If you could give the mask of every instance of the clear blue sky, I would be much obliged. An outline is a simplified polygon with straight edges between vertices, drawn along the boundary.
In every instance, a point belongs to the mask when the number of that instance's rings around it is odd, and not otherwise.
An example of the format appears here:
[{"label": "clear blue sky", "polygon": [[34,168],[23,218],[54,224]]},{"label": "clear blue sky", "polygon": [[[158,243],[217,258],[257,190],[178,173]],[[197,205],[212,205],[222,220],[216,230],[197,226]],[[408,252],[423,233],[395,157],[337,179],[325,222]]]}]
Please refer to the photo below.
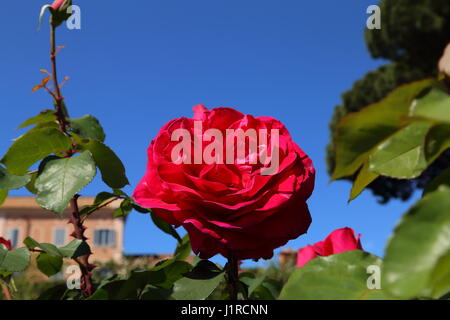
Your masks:
[{"label": "clear blue sky", "polygon": [[[66,47],[59,55],[60,76],[67,75],[71,77],[64,90],[71,117],[77,117],[90,113],[99,118],[107,134],[107,142],[124,161],[131,184],[127,190],[130,194],[145,171],[147,146],[162,125],[173,118],[192,115],[192,106],[202,103],[210,107],[227,106],[255,116],[272,116],[281,120],[290,131],[294,139],[313,159],[317,172],[316,190],[309,202],[313,221],[308,234],[288,243],[288,247],[297,248],[321,240],[334,229],[347,226],[362,234],[363,245],[367,251],[382,255],[385,243],[400,216],[411,204],[395,201],[386,206],[379,205],[369,191],[348,205],[347,201],[350,185],[346,182],[329,183],[325,161],[325,148],[329,139],[328,125],[334,108],[340,101],[340,94],[351,87],[351,83],[383,62],[372,60],[364,44],[363,33],[367,17],[366,8],[378,0],[323,0],[309,1],[287,0],[281,1],[251,0],[137,1],[102,1],[74,0],[82,8],[82,29],[70,31],[65,28],[58,33],[58,44]],[[4,2],[0,14],[0,68],[2,76],[0,82],[0,153],[4,155],[12,139],[23,133],[13,129],[26,118],[52,106],[45,92],[31,93],[31,89],[42,77],[38,70],[48,67],[48,25],[44,24],[41,31],[37,32],[37,15],[45,0]],[[132,212],[127,222],[125,234],[125,253],[146,253],[171,252],[175,244],[173,240],[155,229],[147,216]],[[99,178],[85,190],[84,195],[92,195],[105,190]],[[12,195],[25,195],[23,190]]]}]

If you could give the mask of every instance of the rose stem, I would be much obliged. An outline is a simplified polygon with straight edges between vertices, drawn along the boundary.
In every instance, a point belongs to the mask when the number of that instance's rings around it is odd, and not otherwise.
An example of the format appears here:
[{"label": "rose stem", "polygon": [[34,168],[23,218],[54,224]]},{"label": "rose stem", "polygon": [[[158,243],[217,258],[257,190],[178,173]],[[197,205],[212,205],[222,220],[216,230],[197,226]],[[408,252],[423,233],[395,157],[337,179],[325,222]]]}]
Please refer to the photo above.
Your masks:
[{"label": "rose stem", "polygon": [[226,271],[227,275],[227,279],[229,286],[230,301],[231,300],[237,300],[238,298],[238,280],[239,282],[238,273],[238,261],[235,256],[231,253],[230,253],[228,257],[228,262]]},{"label": "rose stem", "polygon": [[[84,295],[88,297],[92,295],[93,291],[92,276],[92,270],[96,267],[89,263],[89,254],[78,257],[75,260],[79,266],[82,274],[81,279],[81,288]],[[84,234],[86,228],[83,224],[83,222],[80,217],[78,204],[77,200],[78,200],[79,195],[75,195],[71,201],[71,209],[72,215],[69,221],[74,227],[74,231],[71,235],[76,239],[86,241],[87,239]]]},{"label": "rose stem", "polygon": [[3,294],[3,295],[6,301],[7,300],[13,300],[13,298],[9,288],[5,283],[1,283]]},{"label": "rose stem", "polygon": [[[67,113],[63,104],[64,99],[61,94],[57,76],[56,59],[56,27],[51,22],[50,37],[50,55],[52,70],[52,76],[54,88],[53,96],[55,101],[56,114],[60,129],[63,133],[67,134],[68,121],[67,118]],[[79,266],[82,274],[81,279],[81,288],[83,295],[87,297],[91,296],[93,292],[92,275],[92,270],[96,267],[89,263],[89,254],[87,255],[81,256],[75,259]],[[71,235],[75,238],[84,241],[88,240],[84,235],[86,227],[84,226],[79,214],[78,199],[79,195],[75,195],[70,201],[71,207],[71,215],[69,222],[74,226],[74,231]],[[65,156],[70,157],[74,154],[73,150],[68,150]]]}]

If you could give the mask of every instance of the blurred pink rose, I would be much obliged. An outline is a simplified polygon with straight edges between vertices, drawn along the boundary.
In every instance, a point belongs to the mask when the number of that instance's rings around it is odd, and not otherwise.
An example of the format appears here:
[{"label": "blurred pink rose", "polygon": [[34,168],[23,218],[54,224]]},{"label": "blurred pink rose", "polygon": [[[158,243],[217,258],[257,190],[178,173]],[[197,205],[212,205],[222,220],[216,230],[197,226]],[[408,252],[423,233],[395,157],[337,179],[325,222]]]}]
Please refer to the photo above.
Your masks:
[{"label": "blurred pink rose", "polygon": [[323,241],[318,242],[312,245],[309,245],[299,250],[297,256],[297,267],[301,267],[309,261],[314,258],[318,256],[326,256],[352,250],[363,250],[360,241],[361,234],[356,237],[353,229],[347,227],[335,230]]},{"label": "blurred pink rose", "polygon": [[450,75],[450,43],[449,43],[446,48],[442,57],[439,62],[439,71],[448,75],[449,77]]},{"label": "blurred pink rose", "polygon": [[11,241],[7,240],[2,237],[0,237],[0,245],[3,245],[1,244],[5,245],[8,250],[12,250],[12,248]]}]

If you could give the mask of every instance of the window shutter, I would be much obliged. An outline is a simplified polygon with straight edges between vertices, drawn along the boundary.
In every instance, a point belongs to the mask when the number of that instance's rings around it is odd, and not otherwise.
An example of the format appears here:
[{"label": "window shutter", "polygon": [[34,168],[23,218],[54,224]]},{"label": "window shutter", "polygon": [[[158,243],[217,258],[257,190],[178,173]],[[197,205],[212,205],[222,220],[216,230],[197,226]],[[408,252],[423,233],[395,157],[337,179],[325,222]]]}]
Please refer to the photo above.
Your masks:
[{"label": "window shutter", "polygon": [[110,230],[109,231],[109,241],[108,245],[112,247],[115,247],[116,243],[116,231],[112,229]]}]

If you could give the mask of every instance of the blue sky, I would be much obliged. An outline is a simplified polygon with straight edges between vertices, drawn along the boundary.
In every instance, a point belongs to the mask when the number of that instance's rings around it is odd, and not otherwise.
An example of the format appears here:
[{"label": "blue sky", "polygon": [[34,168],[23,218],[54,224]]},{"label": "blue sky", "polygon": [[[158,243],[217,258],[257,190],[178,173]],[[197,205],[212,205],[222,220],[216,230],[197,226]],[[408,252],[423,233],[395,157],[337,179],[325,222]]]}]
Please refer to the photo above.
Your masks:
[{"label": "blue sky", "polygon": [[[300,1],[296,0],[270,1],[263,0],[125,1],[126,5],[118,5],[119,1],[97,1],[79,0],[74,2],[81,7],[82,29],[70,31],[64,28],[58,32],[58,45],[66,46],[58,56],[60,77],[67,75],[71,78],[63,90],[72,118],[90,113],[99,118],[107,134],[107,142],[124,161],[131,184],[127,190],[130,194],[143,175],[146,162],[146,148],[161,126],[173,118],[192,115],[192,106],[202,103],[209,107],[228,106],[256,116],[270,116],[280,119],[290,131],[294,139],[313,160],[317,171],[315,192],[309,202],[313,221],[308,234],[288,243],[289,248],[296,248],[321,240],[334,229],[347,226],[362,234],[363,248],[381,256],[385,243],[400,216],[412,204],[395,201],[382,207],[368,191],[350,204],[346,204],[351,184],[344,182],[329,183],[325,161],[325,150],[329,137],[328,124],[342,92],[350,88],[353,82],[383,62],[372,60],[364,44],[363,33],[367,17],[366,8],[377,0],[360,0],[340,1],[330,0]],[[45,92],[31,93],[31,88],[42,79],[39,69],[48,67],[48,25],[44,24],[41,31],[37,32],[37,18],[40,8],[46,1],[28,1],[10,1],[2,4],[0,15],[0,37],[2,45],[0,52],[0,68],[2,76],[0,88],[0,153],[4,154],[14,138],[23,133],[14,129],[26,118],[52,106]],[[148,253],[171,252],[175,244],[171,238],[156,230],[148,216],[133,212],[128,219],[125,232],[125,253]],[[106,189],[98,177],[82,194],[93,195]],[[17,191],[12,195],[25,195],[26,191]]]}]

